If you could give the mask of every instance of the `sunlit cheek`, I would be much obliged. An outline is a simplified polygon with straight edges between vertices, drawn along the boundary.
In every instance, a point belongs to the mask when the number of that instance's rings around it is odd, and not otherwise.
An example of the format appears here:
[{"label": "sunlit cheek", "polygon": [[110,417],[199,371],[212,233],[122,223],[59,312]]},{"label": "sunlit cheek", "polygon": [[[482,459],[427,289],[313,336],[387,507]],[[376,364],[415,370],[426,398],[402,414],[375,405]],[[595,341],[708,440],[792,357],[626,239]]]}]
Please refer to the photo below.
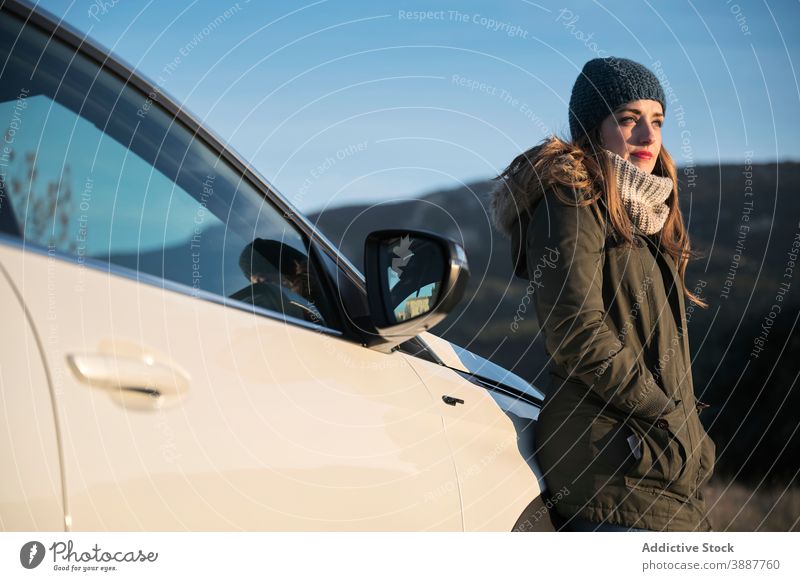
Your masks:
[{"label": "sunlit cheek", "polygon": [[602,132],[604,145],[607,149],[623,157],[626,157],[627,148],[625,142],[626,142],[623,130],[623,128],[615,124],[609,124],[604,127]]}]

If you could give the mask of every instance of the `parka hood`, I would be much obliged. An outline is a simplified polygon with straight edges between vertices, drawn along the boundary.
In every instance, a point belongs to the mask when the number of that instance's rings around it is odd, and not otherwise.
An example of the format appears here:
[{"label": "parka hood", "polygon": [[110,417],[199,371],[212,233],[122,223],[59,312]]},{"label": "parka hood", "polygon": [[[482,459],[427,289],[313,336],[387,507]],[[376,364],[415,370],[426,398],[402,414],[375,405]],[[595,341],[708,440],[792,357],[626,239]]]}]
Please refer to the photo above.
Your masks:
[{"label": "parka hood", "polygon": [[515,275],[524,278],[528,278],[527,272],[524,241],[530,218],[544,197],[547,190],[554,187],[562,186],[564,191],[572,191],[577,198],[577,193],[590,186],[590,177],[583,163],[584,154],[581,150],[556,137],[552,137],[516,157],[503,172],[495,178],[495,185],[490,194],[490,209],[492,222],[495,228],[507,238],[511,239],[512,262]]}]

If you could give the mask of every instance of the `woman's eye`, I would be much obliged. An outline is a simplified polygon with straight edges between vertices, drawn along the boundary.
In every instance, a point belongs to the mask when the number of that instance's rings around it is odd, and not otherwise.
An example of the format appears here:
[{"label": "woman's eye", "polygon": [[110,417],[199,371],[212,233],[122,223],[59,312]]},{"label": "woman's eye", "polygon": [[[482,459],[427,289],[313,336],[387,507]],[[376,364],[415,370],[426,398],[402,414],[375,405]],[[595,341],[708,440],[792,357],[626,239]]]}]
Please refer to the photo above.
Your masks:
[{"label": "woman's eye", "polygon": [[655,120],[654,123],[657,127],[661,128],[663,125],[663,120]]},{"label": "woman's eye", "polygon": [[618,121],[619,124],[625,124],[631,121],[634,122],[637,120],[632,116],[627,116],[620,118]]}]

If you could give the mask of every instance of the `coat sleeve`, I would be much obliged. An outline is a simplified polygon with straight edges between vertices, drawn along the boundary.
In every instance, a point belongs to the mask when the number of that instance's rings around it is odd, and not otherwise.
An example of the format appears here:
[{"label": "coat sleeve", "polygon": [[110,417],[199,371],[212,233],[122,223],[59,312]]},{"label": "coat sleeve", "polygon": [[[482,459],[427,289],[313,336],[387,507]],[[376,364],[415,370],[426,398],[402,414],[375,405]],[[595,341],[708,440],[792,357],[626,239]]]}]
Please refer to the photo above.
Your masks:
[{"label": "coat sleeve", "polygon": [[567,377],[585,384],[609,404],[622,411],[652,421],[675,408],[676,404],[658,385],[644,363],[641,354],[615,336],[606,321],[606,312],[602,295],[605,234],[591,207],[574,207],[559,201],[551,188],[540,202],[533,215],[527,231],[527,263],[529,283],[546,348],[554,363],[566,371]]}]

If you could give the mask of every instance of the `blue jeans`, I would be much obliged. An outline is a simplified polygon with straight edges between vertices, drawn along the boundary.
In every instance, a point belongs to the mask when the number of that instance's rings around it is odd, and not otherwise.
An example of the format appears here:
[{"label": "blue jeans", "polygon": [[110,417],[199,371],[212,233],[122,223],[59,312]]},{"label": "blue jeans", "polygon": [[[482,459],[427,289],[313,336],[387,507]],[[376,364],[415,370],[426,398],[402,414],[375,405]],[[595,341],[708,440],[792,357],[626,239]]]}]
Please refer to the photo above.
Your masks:
[{"label": "blue jeans", "polygon": [[628,527],[605,522],[601,523],[590,521],[576,517],[569,520],[564,530],[571,532],[652,532],[647,529]]}]

